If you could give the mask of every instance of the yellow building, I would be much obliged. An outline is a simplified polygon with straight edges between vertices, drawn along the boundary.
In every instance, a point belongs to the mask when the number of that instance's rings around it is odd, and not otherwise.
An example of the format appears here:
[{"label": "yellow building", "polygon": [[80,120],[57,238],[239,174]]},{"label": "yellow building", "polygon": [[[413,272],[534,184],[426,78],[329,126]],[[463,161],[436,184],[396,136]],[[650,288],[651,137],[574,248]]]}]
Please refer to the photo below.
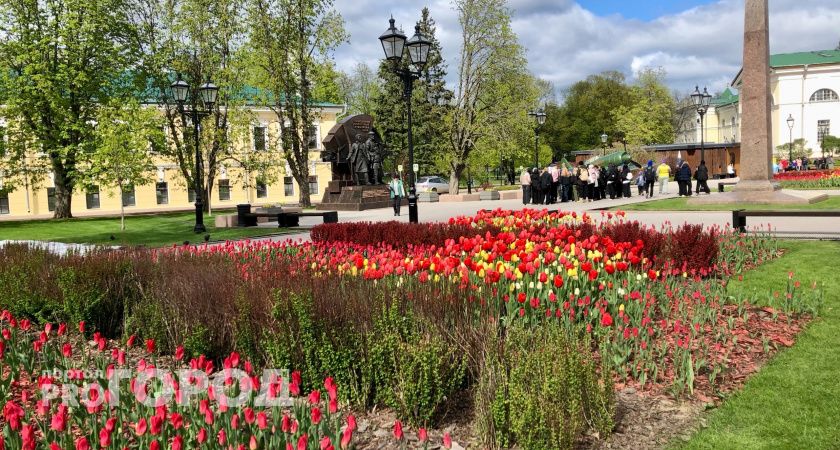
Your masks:
[{"label": "yellow building", "polygon": [[[118,214],[124,205],[126,214],[194,210],[194,198],[192,189],[188,188],[176,162],[152,154],[156,171],[152,174],[153,182],[127,189],[120,195],[118,189],[95,186],[88,188],[77,186],[71,204],[73,215],[77,217]],[[275,182],[262,183],[257,174],[245,173],[236,163],[223,163],[219,167],[210,200],[211,209],[232,208],[241,203],[259,205],[298,204],[299,200],[299,187],[286,163],[279,162],[282,166],[273,168]],[[3,187],[3,176],[0,172],[0,220],[52,218],[54,205],[54,186],[51,175],[41,180],[31,180],[10,190]],[[345,109],[340,105],[320,103],[318,110],[319,120],[312,125],[317,137],[310,142],[310,198],[313,203],[320,201],[328,183],[332,178],[330,163],[321,162],[320,155],[323,140]],[[251,107],[249,111],[253,119],[245,138],[235,145],[237,153],[266,151],[266,147],[281,132],[276,115],[268,108]],[[0,120],[2,139],[6,138],[4,123]],[[167,140],[171,140],[170,131],[166,129]]]}]

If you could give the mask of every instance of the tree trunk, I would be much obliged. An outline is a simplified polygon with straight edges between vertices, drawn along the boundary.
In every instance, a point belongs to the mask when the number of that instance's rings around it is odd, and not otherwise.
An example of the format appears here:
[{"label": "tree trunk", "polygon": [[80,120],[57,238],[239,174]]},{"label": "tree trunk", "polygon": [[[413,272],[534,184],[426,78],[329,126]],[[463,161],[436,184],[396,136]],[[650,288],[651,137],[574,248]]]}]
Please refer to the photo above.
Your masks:
[{"label": "tree trunk", "polygon": [[306,208],[311,206],[310,192],[308,170],[305,170],[306,174],[303,174],[298,178],[296,180],[299,186],[299,202],[302,207]]},{"label": "tree trunk", "polygon": [[71,209],[73,186],[73,181],[60,171],[54,171],[55,187],[55,201],[54,218],[60,219],[73,218]]},{"label": "tree trunk", "polygon": [[451,162],[450,181],[450,187],[449,192],[452,194],[459,194],[460,186],[460,179],[466,166],[463,162],[459,161]]},{"label": "tree trunk", "polygon": [[123,188],[122,183],[119,184],[120,188],[119,190],[120,195],[121,213],[121,231],[125,231],[125,214],[124,210],[125,206],[123,199]]}]

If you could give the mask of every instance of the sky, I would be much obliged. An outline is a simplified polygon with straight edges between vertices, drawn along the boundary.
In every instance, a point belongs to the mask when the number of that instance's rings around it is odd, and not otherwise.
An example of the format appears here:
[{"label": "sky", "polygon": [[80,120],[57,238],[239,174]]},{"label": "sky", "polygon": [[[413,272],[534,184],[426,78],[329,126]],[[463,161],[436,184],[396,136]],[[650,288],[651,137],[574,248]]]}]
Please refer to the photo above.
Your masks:
[{"label": "sky", "polygon": [[[631,81],[635,74],[647,67],[662,67],[667,73],[667,82],[672,89],[686,93],[696,85],[709,87],[710,92],[719,92],[726,88],[741,67],[745,0],[507,0],[513,12],[512,25],[526,51],[529,69],[537,76],[552,82],[559,97],[564,89],[589,75],[609,70],[621,70]],[[343,16],[350,39],[336,50],[334,56],[339,69],[349,73],[357,63],[365,63],[375,68],[384,54],[377,38],[388,26],[388,19],[391,14],[407,33],[419,18],[421,9],[426,5],[437,24],[437,37],[441,42],[449,73],[448,80],[452,86],[457,71],[460,31],[455,10],[449,0],[335,0],[335,7]],[[840,0],[770,0],[770,52],[777,53],[834,49],[840,41]]]}]

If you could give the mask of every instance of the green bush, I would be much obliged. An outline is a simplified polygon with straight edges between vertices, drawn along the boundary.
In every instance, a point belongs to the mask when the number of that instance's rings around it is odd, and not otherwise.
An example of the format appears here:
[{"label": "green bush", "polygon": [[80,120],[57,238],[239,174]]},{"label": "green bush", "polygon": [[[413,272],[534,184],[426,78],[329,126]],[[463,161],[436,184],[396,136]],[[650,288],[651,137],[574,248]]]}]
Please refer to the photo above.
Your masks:
[{"label": "green bush", "polygon": [[552,326],[525,328],[515,326],[507,329],[504,340],[492,339],[488,341],[484,369],[475,392],[478,428],[485,445],[494,448],[505,448],[515,445],[527,449],[571,449],[588,428],[598,432],[603,437],[609,435],[613,427],[614,407],[614,396],[610,372],[600,367],[593,356],[588,342],[572,342],[560,328]]}]

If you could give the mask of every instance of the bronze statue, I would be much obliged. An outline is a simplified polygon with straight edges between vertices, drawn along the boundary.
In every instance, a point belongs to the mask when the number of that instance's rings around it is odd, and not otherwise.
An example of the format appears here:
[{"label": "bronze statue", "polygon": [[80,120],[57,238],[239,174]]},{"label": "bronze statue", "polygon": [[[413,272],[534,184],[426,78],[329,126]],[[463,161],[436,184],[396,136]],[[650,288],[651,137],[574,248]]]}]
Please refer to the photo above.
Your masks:
[{"label": "bronze statue", "polygon": [[365,146],[371,166],[372,172],[371,184],[375,184],[380,185],[384,184],[383,177],[382,163],[383,161],[382,146],[377,143],[375,139],[375,133],[371,130],[368,134],[368,138],[365,144]]},{"label": "bronze statue", "polygon": [[362,134],[357,136],[357,141],[352,144],[348,157],[349,162],[353,172],[354,182],[358,185],[363,185],[372,184],[369,179],[368,175],[369,165],[369,156],[366,144],[362,142],[363,138]]}]

